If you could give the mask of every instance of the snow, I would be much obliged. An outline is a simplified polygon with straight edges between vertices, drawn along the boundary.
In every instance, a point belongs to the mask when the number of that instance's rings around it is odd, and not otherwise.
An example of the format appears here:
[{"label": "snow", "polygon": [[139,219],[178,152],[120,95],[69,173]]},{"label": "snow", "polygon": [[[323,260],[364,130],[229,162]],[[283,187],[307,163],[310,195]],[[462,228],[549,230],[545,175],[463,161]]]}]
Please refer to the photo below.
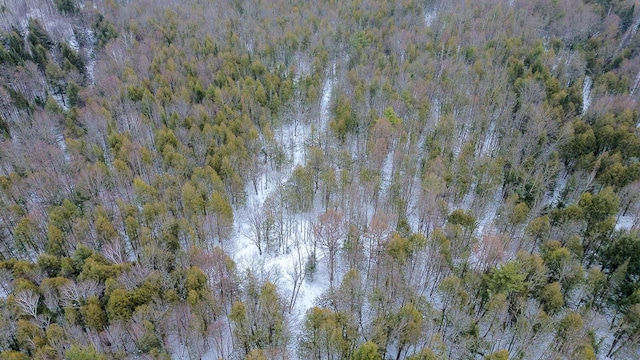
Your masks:
[{"label": "snow", "polygon": [[558,176],[556,184],[553,190],[553,192],[548,201],[549,204],[553,207],[557,207],[557,206],[561,199],[563,190],[567,187],[568,174],[564,174],[563,176]]},{"label": "snow", "polygon": [[80,46],[74,33],[73,29],[70,24],[64,31],[64,37],[65,39],[68,43],[71,48],[76,52],[80,51]]},{"label": "snow", "polygon": [[322,133],[325,130],[330,118],[330,106],[333,89],[334,84],[336,75],[336,66],[335,61],[332,65],[330,72],[325,83],[323,87],[323,95],[321,100],[320,113],[320,129]]},{"label": "snow", "polygon": [[616,223],[615,229],[618,230],[624,230],[622,229],[629,230],[635,228],[638,226],[638,217],[630,214],[626,214],[628,215],[622,215],[618,216]]},{"label": "snow", "polygon": [[490,123],[482,143],[482,146],[479,152],[478,157],[486,156],[490,155],[495,148],[495,144],[497,144],[497,133],[495,129],[495,122],[490,122]]},{"label": "snow", "polygon": [[381,188],[384,192],[388,189],[391,184],[393,175],[393,152],[389,152],[383,164],[381,171]]},{"label": "snow", "polygon": [[432,26],[434,21],[437,19],[438,12],[438,8],[436,7],[428,11],[425,11],[424,18],[424,20],[425,26],[430,27]]},{"label": "snow", "polygon": [[584,80],[582,94],[582,103],[583,101],[582,109],[582,113],[585,113],[588,109],[590,105],[592,100],[591,95],[591,91],[593,82],[591,77],[587,75]]},{"label": "snow", "polygon": [[[57,134],[56,135],[56,142],[58,146],[61,150],[63,154],[65,161],[68,163],[72,160],[67,150],[67,146],[63,133],[59,133]],[[57,131],[55,130],[57,129],[52,129],[53,132]]]},{"label": "snow", "polygon": [[640,71],[639,71],[630,90],[630,96],[636,95],[635,94],[637,90],[640,85]]},{"label": "snow", "polygon": [[497,215],[500,207],[503,202],[502,195],[502,190],[501,188],[494,191],[492,200],[488,203],[483,213],[483,216],[478,219],[477,233],[481,235],[484,234],[486,229],[490,226]]},{"label": "snow", "polygon": [[94,70],[96,62],[95,47],[97,40],[93,30],[87,27],[85,30],[86,35],[89,40],[89,43],[93,45],[90,50],[88,55],[88,59],[86,67],[88,78],[90,83],[93,84],[95,83]]},{"label": "snow", "polygon": [[[287,252],[274,254],[264,249],[261,256],[256,244],[252,240],[252,232],[248,217],[252,212],[263,211],[265,201],[277,189],[288,182],[295,168],[306,164],[306,145],[310,141],[314,126],[303,123],[301,119],[295,119],[276,131],[276,138],[284,151],[287,160],[286,165],[281,169],[266,168],[257,180],[259,184],[256,191],[253,187],[253,183],[247,185],[247,205],[235,210],[234,231],[230,252],[240,271],[249,271],[277,284],[282,291],[284,297],[291,306],[290,311],[293,324],[300,324],[308,309],[314,306],[316,300],[328,287],[327,270],[322,261],[323,253],[318,253],[318,266],[313,279],[308,279],[304,271],[307,260],[311,253],[311,244],[306,238],[310,230],[312,214],[298,214],[291,218],[292,229],[285,234],[284,243],[289,244]],[[330,118],[332,94],[336,75],[336,65],[335,62],[327,72],[327,78],[324,83],[319,112],[320,116],[317,127],[321,134],[325,131]]]},{"label": "snow", "polygon": [[435,124],[436,125],[439,123],[441,111],[441,103],[438,97],[433,100],[433,106],[431,110],[431,117],[435,119],[434,125]]},{"label": "snow", "polygon": [[623,37],[618,47],[618,51],[622,49],[626,44],[628,40],[633,38],[637,32],[639,27],[640,27],[640,15],[638,15],[632,24]]},{"label": "snow", "polygon": [[66,111],[70,110],[69,109],[64,99],[64,96],[65,95],[52,92],[49,93],[58,104],[61,107]]}]

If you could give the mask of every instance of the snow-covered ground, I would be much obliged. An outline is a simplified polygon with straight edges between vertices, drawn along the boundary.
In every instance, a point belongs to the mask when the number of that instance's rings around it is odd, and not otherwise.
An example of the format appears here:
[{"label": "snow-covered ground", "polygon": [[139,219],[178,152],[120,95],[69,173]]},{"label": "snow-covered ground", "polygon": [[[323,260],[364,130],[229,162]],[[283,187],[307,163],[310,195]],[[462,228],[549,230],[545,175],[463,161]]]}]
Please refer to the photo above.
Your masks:
[{"label": "snow-covered ground", "polygon": [[[277,285],[281,294],[289,307],[291,329],[295,331],[300,328],[307,310],[314,306],[318,297],[322,295],[329,286],[328,270],[322,259],[323,254],[318,252],[317,267],[312,279],[306,276],[305,267],[312,251],[309,237],[312,214],[297,214],[287,221],[292,230],[286,232],[283,242],[288,244],[287,251],[269,251],[263,247],[261,255],[255,240],[250,218],[265,209],[265,203],[270,196],[277,196],[275,192],[288,182],[296,167],[306,165],[306,145],[310,142],[314,127],[320,133],[326,129],[330,116],[332,94],[335,81],[335,63],[328,71],[319,105],[319,124],[306,124],[300,119],[294,119],[275,131],[274,137],[285,153],[286,164],[278,169],[267,166],[257,176],[255,189],[253,182],[248,183],[245,190],[247,195],[245,206],[234,209],[234,228],[231,240],[222,246],[232,256],[241,275],[249,271],[258,278],[270,281]],[[190,355],[185,345],[176,340],[171,342],[175,346],[171,356],[180,359],[189,359]],[[213,348],[201,358],[213,359],[219,356]]]},{"label": "snow-covered ground", "polygon": [[590,106],[592,100],[591,95],[591,91],[593,82],[591,77],[587,75],[584,80],[582,94],[582,113],[586,112]]},{"label": "snow-covered ground", "polygon": [[638,227],[638,216],[636,215],[628,214],[626,215],[622,215],[618,216],[616,223],[616,230],[621,230],[625,229],[627,230]]},{"label": "snow-covered ground", "polygon": [[327,72],[319,107],[319,123],[315,126],[303,123],[302,119],[295,119],[276,131],[276,136],[286,156],[287,165],[279,170],[266,168],[260,176],[257,192],[250,183],[247,187],[247,205],[235,211],[234,234],[231,243],[235,244],[230,252],[240,271],[250,270],[255,273],[261,274],[271,281],[278,284],[284,296],[292,306],[290,310],[294,327],[301,321],[306,311],[314,305],[315,301],[329,286],[326,267],[321,260],[322,254],[318,254],[318,268],[313,279],[307,279],[304,273],[306,263],[311,253],[311,246],[309,239],[311,214],[300,214],[290,221],[292,228],[284,242],[290,245],[287,253],[272,254],[265,250],[261,256],[254,241],[249,220],[250,214],[264,210],[265,201],[278,187],[287,183],[295,168],[306,164],[306,146],[311,139],[313,126],[320,134],[325,131],[330,118],[332,95],[335,81],[336,67],[335,62]]},{"label": "snow-covered ground", "polygon": [[497,141],[498,141],[497,137],[497,133],[495,127],[495,122],[489,122],[489,126],[485,134],[482,142],[482,146],[478,153],[478,157],[486,156],[490,155],[492,151],[496,148]]},{"label": "snow-covered ground", "polygon": [[430,27],[434,24],[433,23],[437,18],[438,12],[438,8],[436,7],[430,10],[426,10],[424,16],[424,20],[425,26]]},{"label": "snow-covered ground", "polygon": [[637,91],[637,90],[640,85],[640,71],[639,71],[629,92],[630,96],[634,96]]}]

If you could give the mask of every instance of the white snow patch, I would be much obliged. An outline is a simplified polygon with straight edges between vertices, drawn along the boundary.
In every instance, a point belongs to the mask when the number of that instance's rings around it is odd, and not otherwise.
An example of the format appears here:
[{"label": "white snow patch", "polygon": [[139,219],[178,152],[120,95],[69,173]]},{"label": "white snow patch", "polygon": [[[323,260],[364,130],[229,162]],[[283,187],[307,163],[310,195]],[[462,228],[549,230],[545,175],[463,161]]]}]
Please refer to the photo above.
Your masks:
[{"label": "white snow patch", "polygon": [[640,71],[639,71],[630,90],[630,96],[636,95],[635,94],[637,90],[640,85]]},{"label": "white snow patch", "polygon": [[631,26],[627,31],[620,42],[619,46],[618,47],[618,51],[622,49],[626,44],[629,39],[633,38],[633,36],[637,33],[638,29],[640,26],[640,15],[638,15]]},{"label": "white snow patch", "polygon": [[565,173],[564,175],[560,176],[557,177],[555,186],[548,202],[552,207],[557,207],[557,206],[561,199],[562,194],[563,190],[567,187],[568,174]]},{"label": "white snow patch", "polygon": [[587,111],[591,104],[592,99],[591,96],[591,91],[593,82],[591,77],[587,75],[584,80],[582,92],[582,112],[583,114]]},{"label": "white snow patch", "polygon": [[[71,163],[71,158],[67,150],[67,145],[63,134],[62,133],[58,133],[57,135],[56,133],[56,142],[58,146],[61,150],[63,154],[64,158],[67,163]],[[55,129],[52,129],[53,132],[55,132]]]},{"label": "white snow patch", "polygon": [[490,155],[493,149],[495,149],[495,145],[497,140],[495,126],[495,122],[491,121],[484,138],[478,155],[479,157],[486,156]]},{"label": "white snow patch", "polygon": [[69,109],[64,99],[64,95],[51,92],[52,93],[50,93],[53,99],[66,111],[70,110]]},{"label": "white snow patch", "polygon": [[292,172],[297,166],[303,166],[306,158],[306,153],[305,144],[308,140],[309,131],[307,131],[306,127],[301,124],[295,119],[294,123],[283,127],[281,134],[280,141],[287,153],[287,157],[291,159],[291,168]]},{"label": "white snow patch", "polygon": [[434,120],[435,120],[435,126],[439,123],[441,111],[441,103],[438,97],[433,100],[433,105],[431,111],[431,115]]},{"label": "white snow patch", "polygon": [[618,230],[628,230],[633,229],[638,227],[638,217],[631,214],[626,214],[628,215],[619,215],[617,219],[615,229]]},{"label": "white snow patch", "polygon": [[478,220],[477,232],[480,236],[485,233],[485,231],[493,222],[496,218],[499,209],[503,202],[502,195],[502,188],[501,188],[494,191],[492,200],[487,204],[482,215]]},{"label": "white snow patch", "polygon": [[330,117],[330,108],[333,89],[336,73],[336,66],[335,61],[332,65],[330,72],[325,83],[323,87],[323,95],[321,100],[320,109],[320,130],[322,133],[325,129]]},{"label": "white snow patch", "polygon": [[89,39],[89,43],[92,44],[90,50],[88,54],[88,59],[86,67],[88,77],[91,84],[95,84],[94,70],[96,63],[95,47],[97,42],[94,31],[90,28],[86,28],[85,30],[87,38]]},{"label": "white snow patch", "polygon": [[426,11],[425,10],[424,19],[425,26],[430,27],[432,26],[434,21],[437,19],[438,13],[438,8],[436,7],[428,11]]},{"label": "white snow patch", "polygon": [[392,173],[393,167],[393,150],[387,154],[387,155],[382,167],[381,172],[381,187],[383,191],[386,191],[389,187],[392,181],[393,171]]},{"label": "white snow patch", "polygon": [[68,25],[68,26],[64,31],[64,37],[65,39],[68,43],[71,48],[76,52],[80,51],[80,46],[78,42],[72,27],[70,26],[72,25]]}]

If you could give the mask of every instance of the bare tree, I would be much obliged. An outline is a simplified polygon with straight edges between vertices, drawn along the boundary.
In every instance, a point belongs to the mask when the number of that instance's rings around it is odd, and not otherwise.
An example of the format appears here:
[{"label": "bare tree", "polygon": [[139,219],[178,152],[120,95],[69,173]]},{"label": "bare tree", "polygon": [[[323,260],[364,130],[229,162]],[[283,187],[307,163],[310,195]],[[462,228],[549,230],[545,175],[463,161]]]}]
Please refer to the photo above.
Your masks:
[{"label": "bare tree", "polygon": [[259,255],[262,255],[263,251],[263,247],[268,236],[265,232],[265,224],[267,221],[267,216],[264,210],[260,207],[258,203],[254,201],[253,203],[249,205],[247,210],[246,215],[247,222],[249,226],[249,231],[245,236],[255,244],[258,249]]},{"label": "bare tree", "polygon": [[33,291],[29,289],[24,289],[14,294],[14,298],[16,303],[25,314],[34,318],[37,318],[37,311],[40,295]]},{"label": "bare tree", "polygon": [[314,234],[320,245],[326,249],[328,258],[328,266],[330,287],[333,288],[336,258],[338,251],[346,233],[345,225],[343,219],[343,214],[331,209],[330,209],[319,217],[317,222],[313,223]]}]

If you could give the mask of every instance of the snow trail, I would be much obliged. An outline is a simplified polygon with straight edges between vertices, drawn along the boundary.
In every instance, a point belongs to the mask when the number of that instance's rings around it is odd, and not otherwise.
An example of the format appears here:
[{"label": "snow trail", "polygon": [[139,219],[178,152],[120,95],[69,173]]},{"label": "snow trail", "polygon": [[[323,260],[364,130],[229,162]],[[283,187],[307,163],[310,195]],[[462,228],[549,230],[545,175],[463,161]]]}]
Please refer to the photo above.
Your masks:
[{"label": "snow trail", "polygon": [[630,90],[629,96],[634,96],[637,90],[640,85],[640,71],[639,71]]},{"label": "snow trail", "polygon": [[618,47],[618,51],[619,51],[624,47],[625,47],[628,40],[633,38],[633,36],[637,33],[638,29],[640,26],[640,15],[638,15],[630,27],[626,32],[621,41]]},{"label": "snow trail", "polygon": [[336,73],[336,65],[334,61],[331,68],[326,81],[323,87],[323,95],[321,100],[320,109],[320,133],[324,132],[329,121],[330,115],[330,108],[332,96],[333,89]]},{"label": "snow trail", "polygon": [[584,80],[582,94],[582,112],[583,114],[587,111],[591,104],[592,99],[591,96],[591,91],[593,82],[591,77],[587,75]]},{"label": "snow trail", "polygon": [[478,157],[486,156],[490,155],[493,150],[495,149],[495,145],[497,140],[496,135],[495,122],[491,121],[485,135],[479,152]]}]

